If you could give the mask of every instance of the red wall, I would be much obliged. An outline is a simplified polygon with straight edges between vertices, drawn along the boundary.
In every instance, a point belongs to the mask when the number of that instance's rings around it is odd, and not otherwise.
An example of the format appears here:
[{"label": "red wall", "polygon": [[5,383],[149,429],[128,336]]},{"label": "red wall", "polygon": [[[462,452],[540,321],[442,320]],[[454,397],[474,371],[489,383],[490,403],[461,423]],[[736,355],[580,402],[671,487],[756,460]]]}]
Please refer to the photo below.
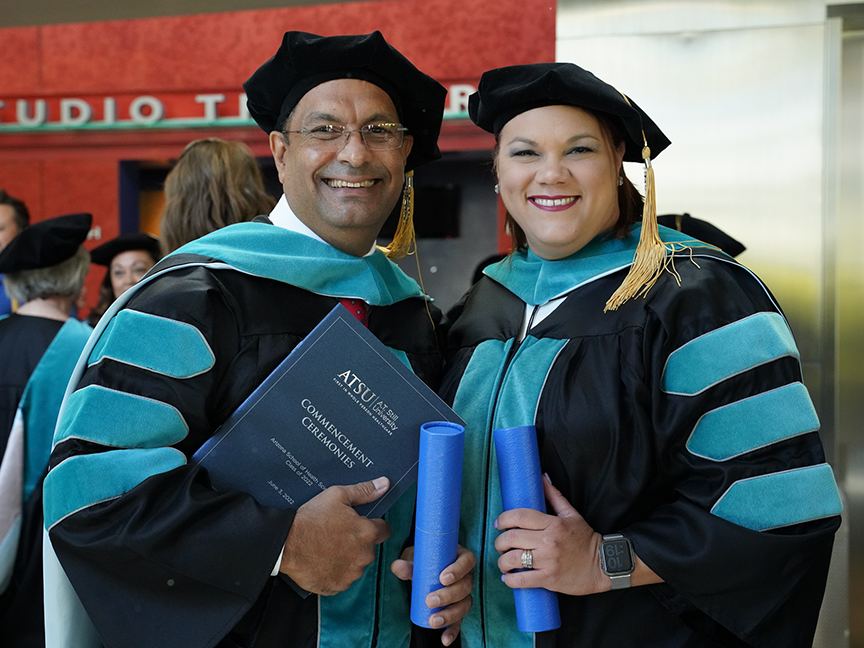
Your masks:
[{"label": "red wall", "polygon": [[[389,0],[164,18],[0,29],[0,101],[6,101],[6,112],[16,99],[216,92],[237,89],[253,71],[276,51],[285,30],[301,30],[327,35],[379,31],[421,69],[444,84],[466,82],[475,84],[484,69],[554,59],[555,39],[555,0]],[[268,155],[266,135],[256,128],[212,128],[181,131],[155,128],[124,131],[69,130],[64,132],[0,133],[0,187],[26,202],[35,221],[75,211],[91,211],[105,241],[118,233],[118,160],[171,159],[192,139],[210,136],[246,141],[258,156]],[[489,138],[470,123],[447,123],[442,140],[442,149],[484,148]],[[101,271],[88,278],[89,302],[94,302]]]}]

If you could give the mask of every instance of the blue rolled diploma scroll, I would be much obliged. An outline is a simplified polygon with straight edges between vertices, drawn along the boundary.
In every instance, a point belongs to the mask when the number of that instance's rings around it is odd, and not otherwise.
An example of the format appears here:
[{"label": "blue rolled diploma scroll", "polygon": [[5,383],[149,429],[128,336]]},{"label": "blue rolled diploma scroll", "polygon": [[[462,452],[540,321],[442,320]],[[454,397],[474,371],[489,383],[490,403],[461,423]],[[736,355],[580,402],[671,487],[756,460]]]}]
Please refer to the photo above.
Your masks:
[{"label": "blue rolled diploma scroll", "polygon": [[[498,429],[493,431],[504,511],[523,508],[546,512],[535,425]],[[543,588],[513,588],[518,629],[523,632],[541,632],[559,628],[561,624],[557,594]]]},{"label": "blue rolled diploma scroll", "polygon": [[440,573],[456,560],[458,540],[464,443],[464,427],[450,422],[430,422],[421,425],[419,456],[411,605],[410,617],[413,623],[421,627],[430,628],[428,620],[433,613],[442,608],[431,609],[424,603],[428,594],[443,587],[439,581]]}]

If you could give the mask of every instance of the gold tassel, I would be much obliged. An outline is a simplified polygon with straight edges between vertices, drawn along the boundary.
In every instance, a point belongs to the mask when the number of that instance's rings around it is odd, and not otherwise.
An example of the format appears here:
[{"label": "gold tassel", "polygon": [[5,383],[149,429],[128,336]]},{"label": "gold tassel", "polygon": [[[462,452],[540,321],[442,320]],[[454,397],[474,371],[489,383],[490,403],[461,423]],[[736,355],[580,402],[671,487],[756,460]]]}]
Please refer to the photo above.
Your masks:
[{"label": "gold tassel", "polygon": [[[427,296],[423,282],[416,245],[416,239],[413,221],[414,199],[413,170],[405,173],[405,183],[403,188],[402,203],[399,222],[392,241],[386,248],[379,247],[389,259],[398,259],[410,254],[414,254],[417,265],[418,276],[421,289],[424,294],[424,300],[429,320],[434,331],[436,327],[429,306],[430,298]],[[410,252],[413,244],[415,252]]]},{"label": "gold tassel", "polygon": [[414,170],[406,172],[402,198],[402,203],[399,221],[392,242],[385,248],[380,248],[389,259],[399,259],[411,253],[411,247],[416,243],[413,219],[414,199],[414,185],[413,180]]},{"label": "gold tassel", "polygon": [[659,237],[656,208],[654,173],[650,158],[650,149],[646,143],[642,153],[645,164],[645,195],[641,235],[630,270],[622,283],[607,302],[604,311],[615,310],[631,298],[646,295],[656,282],[669,263],[667,256],[668,248]]}]

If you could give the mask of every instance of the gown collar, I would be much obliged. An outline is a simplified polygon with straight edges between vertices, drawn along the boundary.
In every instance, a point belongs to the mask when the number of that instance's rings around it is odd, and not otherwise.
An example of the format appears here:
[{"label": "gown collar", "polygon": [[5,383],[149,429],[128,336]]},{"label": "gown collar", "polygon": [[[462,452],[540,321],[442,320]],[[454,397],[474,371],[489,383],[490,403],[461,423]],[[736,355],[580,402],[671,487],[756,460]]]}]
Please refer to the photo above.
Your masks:
[{"label": "gown collar", "polygon": [[[607,232],[600,234],[579,251],[563,259],[551,261],[540,258],[528,249],[519,250],[501,261],[486,268],[483,273],[505,287],[529,305],[542,304],[561,296],[583,285],[628,267],[632,264],[641,229],[641,223],[633,226],[629,235],[622,239],[610,238],[611,234]],[[703,247],[714,250],[718,249],[667,227],[659,226],[660,236],[665,243],[683,243],[691,247]]]},{"label": "gown collar", "polygon": [[220,260],[243,272],[283,282],[318,294],[340,298],[359,298],[374,306],[390,305],[407,298],[424,296],[419,286],[381,252],[377,249],[363,257],[357,257],[343,252],[320,240],[301,233],[262,222],[248,222],[236,224],[217,230],[178,249],[172,254],[193,254]]}]

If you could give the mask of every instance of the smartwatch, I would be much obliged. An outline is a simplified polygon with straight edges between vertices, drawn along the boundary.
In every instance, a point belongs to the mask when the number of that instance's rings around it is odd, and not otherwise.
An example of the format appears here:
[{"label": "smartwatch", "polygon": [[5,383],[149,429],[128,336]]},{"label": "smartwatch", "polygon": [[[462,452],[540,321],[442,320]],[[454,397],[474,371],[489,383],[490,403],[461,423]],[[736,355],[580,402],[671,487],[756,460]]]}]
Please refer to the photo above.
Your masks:
[{"label": "smartwatch", "polygon": [[600,547],[600,565],[602,570],[611,580],[611,586],[613,590],[629,588],[631,584],[630,580],[635,568],[634,555],[630,541],[621,534],[603,535]]}]

